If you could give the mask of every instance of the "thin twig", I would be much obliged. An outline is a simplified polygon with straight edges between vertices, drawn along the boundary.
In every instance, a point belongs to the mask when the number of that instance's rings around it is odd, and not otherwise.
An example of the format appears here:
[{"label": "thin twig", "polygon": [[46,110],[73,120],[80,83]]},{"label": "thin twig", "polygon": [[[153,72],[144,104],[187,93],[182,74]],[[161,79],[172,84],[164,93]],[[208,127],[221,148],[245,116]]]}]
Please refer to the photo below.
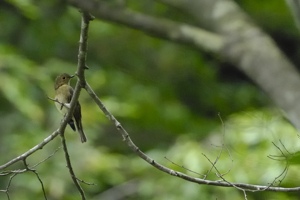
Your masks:
[{"label": "thin twig", "polygon": [[14,174],[10,176],[6,189],[2,190],[0,190],[0,192],[2,192],[6,193],[6,195],[8,199],[9,200],[10,200],[9,189],[11,185],[12,181],[12,180],[17,174],[18,173],[14,173]]},{"label": "thin twig", "polygon": [[23,161],[25,168],[26,166],[26,171],[29,171],[35,174],[37,178],[41,185],[43,193],[45,200],[47,200],[47,197],[43,182],[39,175],[36,171],[35,169],[29,168],[29,166],[26,160],[26,157]]},{"label": "thin twig", "polygon": [[[47,197],[45,188],[43,182],[38,173],[34,168],[51,158],[60,148],[59,146],[51,155],[48,156],[48,157],[37,163],[31,167],[27,164],[26,159],[28,157],[24,157],[22,160],[24,164],[25,168],[26,169],[20,169],[16,170],[6,171],[0,173],[0,176],[6,176],[11,174],[15,175],[13,177],[19,174],[24,173],[29,171],[35,174],[37,178],[41,185],[44,197],[45,200],[47,200]],[[4,192],[9,190],[7,189],[5,190],[0,190],[0,192]],[[11,179],[12,179],[11,177],[10,181],[11,183]],[[11,184],[10,182],[9,185]]]},{"label": "thin twig", "polygon": [[76,187],[81,195],[82,199],[83,200],[87,199],[86,198],[84,192],[82,188],[78,182],[74,171],[71,163],[70,155],[69,155],[67,146],[66,141],[64,135],[65,134],[61,134],[61,140],[63,148],[63,150],[64,152],[67,165],[67,167],[69,170],[69,172],[71,176],[71,178]]},{"label": "thin twig", "polygon": [[90,183],[78,178],[77,176],[76,178],[78,181],[83,183],[87,185],[96,185],[98,184],[92,183]]},{"label": "thin twig", "polygon": [[184,169],[190,172],[200,176],[206,177],[206,175],[201,174],[190,169],[189,169],[182,165],[179,165],[171,160],[165,156],[164,158],[174,165],[175,165]]},{"label": "thin twig", "polygon": [[288,154],[292,155],[292,153],[290,153],[283,143],[282,140],[279,140],[280,143]]},{"label": "thin twig", "polygon": [[43,193],[45,200],[47,200],[47,197],[45,188],[43,182],[38,173],[36,170],[29,170],[35,174],[41,185]]},{"label": "thin twig", "polygon": [[36,167],[42,163],[46,161],[55,155],[61,148],[61,146],[57,148],[54,152],[44,159],[35,164],[36,165],[31,166],[31,168],[35,168]]},{"label": "thin twig", "polygon": [[[222,125],[222,144],[221,146],[217,146],[215,147],[220,147],[221,149],[214,162],[212,162],[209,160],[212,164],[211,167],[207,172],[206,176],[204,177],[207,177],[216,166],[224,150],[224,148],[225,148],[228,154],[231,159],[231,167],[225,172],[221,175],[221,174],[219,175],[224,176],[229,173],[230,173],[230,172],[232,168],[233,163],[233,159],[230,152],[225,143],[225,123],[224,123],[222,118],[219,112],[218,115],[218,116]],[[208,158],[205,154],[201,154],[204,155],[208,160]]]},{"label": "thin twig", "polygon": [[[278,161],[286,161],[286,164],[284,169],[273,181],[270,185],[272,184],[272,185],[277,181],[279,182],[278,186],[283,181],[287,174],[289,167],[289,157],[291,157],[284,154],[284,153],[279,146],[278,146],[273,142],[271,143],[280,151],[281,155],[268,155],[267,157],[273,160]],[[289,152],[281,140],[279,140],[280,144],[282,145],[284,149],[288,154],[293,156],[294,154]],[[281,178],[282,176],[282,179],[278,179]]]},{"label": "thin twig", "polygon": [[60,110],[61,109],[64,107],[66,107],[68,110],[70,108],[70,104],[68,103],[63,103],[59,101],[57,100],[59,99],[54,99],[48,96],[47,97],[48,99],[53,101],[54,102],[59,103],[61,106]]}]

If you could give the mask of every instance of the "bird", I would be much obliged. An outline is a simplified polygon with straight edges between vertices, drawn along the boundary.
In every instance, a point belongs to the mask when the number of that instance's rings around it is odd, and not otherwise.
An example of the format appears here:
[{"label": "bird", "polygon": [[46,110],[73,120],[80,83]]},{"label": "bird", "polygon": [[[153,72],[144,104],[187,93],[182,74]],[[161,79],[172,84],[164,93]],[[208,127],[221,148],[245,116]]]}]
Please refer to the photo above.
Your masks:
[{"label": "bird", "polygon": [[[74,77],[74,75],[72,75],[72,76],[67,73],[63,73],[59,75],[58,75],[55,81],[54,87],[55,91],[55,103],[56,107],[59,111],[61,114],[66,115],[70,107],[70,103],[74,92],[73,88],[70,85],[70,79]],[[75,107],[74,112],[72,117],[69,121],[68,124],[75,132],[77,128],[77,130],[80,136],[81,142],[83,143],[87,141],[86,135],[85,134],[83,130],[82,122],[81,117],[82,119],[81,112],[81,107],[79,101],[77,101]]]}]

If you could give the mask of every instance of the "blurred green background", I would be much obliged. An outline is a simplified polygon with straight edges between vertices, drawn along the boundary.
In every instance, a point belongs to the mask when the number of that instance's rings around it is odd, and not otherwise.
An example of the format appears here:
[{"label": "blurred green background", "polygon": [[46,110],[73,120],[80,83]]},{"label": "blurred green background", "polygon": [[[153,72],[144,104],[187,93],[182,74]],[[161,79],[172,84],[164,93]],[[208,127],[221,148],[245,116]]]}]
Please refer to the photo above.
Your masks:
[{"label": "blurred green background", "polygon": [[[244,75],[216,55],[200,52],[190,47],[147,36],[142,32],[96,19],[91,23],[89,39],[88,64],[90,68],[85,74],[88,82],[108,108],[129,132],[136,145],[157,161],[171,168],[196,177],[206,173],[212,167],[205,155],[213,162],[220,153],[222,144],[226,145],[217,164],[218,169],[223,173],[230,172],[224,177],[229,181],[265,185],[271,183],[284,169],[286,163],[269,159],[268,155],[282,155],[272,142],[284,150],[283,144],[290,152],[297,152],[300,146],[297,133],[283,117],[281,112],[273,106],[271,100]],[[8,0],[0,2],[0,81],[0,132],[0,165],[21,154],[40,142],[58,127],[62,117],[47,96],[54,97],[53,81],[58,74],[63,72],[74,73],[76,69],[81,16],[78,10],[61,1]],[[187,199],[244,199],[243,193],[233,188],[225,188],[194,184],[165,174],[155,169],[136,156],[126,145],[115,128],[93,102],[86,92],[82,91],[80,98],[82,107],[83,123],[88,139],[87,143],[81,144],[78,135],[67,126],[66,133],[70,154],[75,172],[79,178],[94,185],[81,184],[88,198],[93,200],[100,199],[110,200],[117,199],[151,199],[155,200],[168,199],[174,200]],[[296,29],[289,11],[284,1],[240,0],[236,2],[252,17],[256,24],[272,36],[278,45],[294,63],[299,63],[299,33]],[[61,148],[54,156],[42,163],[36,168],[44,184],[48,199],[55,200],[62,199],[67,200],[80,199],[79,193],[71,181]],[[10,185],[10,199],[44,199],[39,181],[34,174],[29,172],[15,176]],[[131,0],[126,3],[133,9],[178,20],[189,21],[183,13],[153,1],[137,1]],[[48,157],[61,145],[58,137],[44,148],[31,156],[27,161],[31,166]],[[248,199],[300,199],[298,193],[248,192]],[[288,187],[299,187],[299,171],[297,165],[290,167],[287,175],[281,185]],[[9,181],[9,176],[0,176],[0,190],[6,189]],[[17,163],[7,170],[24,168],[23,163]],[[213,170],[207,178],[213,180],[219,179]],[[6,194],[0,192],[0,199],[7,199]],[[163,157],[169,159],[184,168],[174,165]],[[198,173],[188,172],[185,167]],[[219,113],[224,123],[219,118]]]}]

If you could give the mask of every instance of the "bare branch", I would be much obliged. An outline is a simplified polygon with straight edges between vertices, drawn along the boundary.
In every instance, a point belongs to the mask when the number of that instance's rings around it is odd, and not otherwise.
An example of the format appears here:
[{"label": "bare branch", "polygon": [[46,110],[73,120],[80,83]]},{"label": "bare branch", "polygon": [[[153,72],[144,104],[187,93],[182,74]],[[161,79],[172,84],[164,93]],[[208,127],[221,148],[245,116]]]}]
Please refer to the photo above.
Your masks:
[{"label": "bare branch", "polygon": [[98,185],[94,183],[90,183],[78,178],[77,176],[76,178],[78,181],[87,185]]},{"label": "bare branch", "polygon": [[[38,150],[42,149],[42,148],[57,136],[60,132],[61,128],[59,128],[59,129],[55,131],[50,135],[47,137],[40,143],[36,145],[30,149],[19,156],[0,166],[0,170],[2,170],[21,160],[23,160],[25,159]],[[61,127],[63,124],[62,122]],[[66,124],[66,121],[65,122]]]},{"label": "bare branch", "polygon": [[54,102],[55,102],[61,105],[61,106],[60,110],[61,109],[64,107],[66,107],[68,110],[70,107],[70,103],[63,103],[59,101],[57,100],[59,99],[55,99],[47,96],[48,99],[53,101]]},{"label": "bare branch", "polygon": [[202,174],[199,173],[185,167],[186,166],[180,165],[174,162],[165,156],[164,158],[174,165],[182,168],[190,172],[200,176],[203,176],[205,180],[206,175]]},{"label": "bare branch", "polygon": [[[86,66],[87,44],[88,35],[89,23],[93,18],[89,13],[83,12],[82,11],[81,31],[80,36],[79,47],[78,60],[78,64],[76,74],[78,78],[70,104],[70,108],[68,114],[65,118],[69,119],[70,115],[74,112],[75,106],[80,94],[81,88],[84,87],[85,83],[85,79],[84,72],[88,67]],[[70,156],[68,152],[66,141],[64,135],[65,134],[61,134],[61,139],[68,169],[71,176],[72,180],[79,192],[83,200],[87,199],[86,198],[83,190],[79,183],[78,179],[76,176],[72,166]]]},{"label": "bare branch", "polygon": [[14,175],[10,176],[9,181],[5,190],[0,190],[0,192],[2,192],[6,193],[8,200],[10,200],[9,190],[12,180],[17,174],[18,173],[14,173],[12,174]]},{"label": "bare branch", "polygon": [[70,155],[69,155],[67,146],[66,141],[64,135],[65,134],[61,134],[61,140],[63,147],[64,152],[67,165],[68,170],[69,168],[69,172],[71,176],[71,178],[72,180],[79,192],[82,198],[82,200],[85,200],[86,198],[84,192],[77,179],[71,163]]},{"label": "bare branch", "polygon": [[38,173],[34,168],[41,164],[42,163],[46,161],[56,154],[56,152],[61,148],[59,147],[50,155],[48,157],[37,163],[31,167],[27,164],[26,159],[28,157],[26,157],[20,160],[22,160],[25,167],[25,169],[21,169],[15,170],[5,171],[0,173],[0,176],[6,176],[12,174],[14,174],[10,177],[9,182],[7,188],[4,190],[0,190],[0,192],[4,192],[8,195],[7,196],[9,200],[9,195],[8,190],[11,184],[12,180],[16,175],[30,171],[31,172],[35,174],[37,178],[41,185],[44,197],[44,199],[48,200],[47,199],[47,197],[45,188],[43,182]]},{"label": "bare branch", "polygon": [[47,197],[45,189],[43,182],[40,177],[37,171],[35,170],[29,170],[35,174],[41,185],[43,193],[45,200],[47,200]]},{"label": "bare branch", "polygon": [[32,166],[31,168],[35,168],[36,167],[42,163],[46,161],[52,157],[59,151],[61,147],[58,147],[54,152],[44,159]]},{"label": "bare branch", "polygon": [[41,185],[43,193],[45,200],[47,200],[47,197],[43,182],[39,175],[36,171],[35,169],[29,168],[27,163],[26,161],[26,157],[23,161],[24,164],[26,168],[26,171],[29,171],[35,174],[37,178]]},{"label": "bare branch", "polygon": [[220,178],[225,182],[227,183],[233,187],[237,189],[242,191],[246,200],[247,200],[247,196],[246,192],[247,190],[250,191],[254,192],[257,190],[252,190],[243,188],[236,185],[226,180],[220,172],[215,165],[215,163],[210,160],[205,154],[203,154],[211,164],[213,169],[217,170],[216,171],[216,175]]},{"label": "bare branch", "polygon": [[238,188],[242,190],[253,191],[265,191],[263,190],[272,191],[291,192],[300,191],[300,187],[289,188],[279,187],[272,187],[268,186],[256,185],[241,183],[232,183],[224,181],[215,181],[207,180],[186,175],[186,174],[173,170],[162,165],[157,162],[151,158],[139,149],[134,143],[127,132],[114,116],[109,112],[101,101],[97,96],[87,82],[84,88],[101,110],[116,127],[119,132],[130,149],[141,158],[159,170],[170,175],[192,182],[200,184],[209,185],[219,186],[224,187],[233,187]]},{"label": "bare branch", "polygon": [[9,194],[9,189],[11,185],[13,178],[19,174],[21,174],[29,171],[30,172],[34,173],[36,176],[41,185],[44,197],[45,200],[47,200],[47,198],[45,188],[42,180],[39,175],[36,171],[35,169],[29,168],[27,162],[26,164],[26,159],[24,159],[23,162],[25,166],[25,169],[13,170],[6,172],[0,174],[2,176],[4,176],[12,174],[9,179],[6,189],[2,190],[0,190],[0,192],[5,192],[7,196],[9,200],[10,199]]}]

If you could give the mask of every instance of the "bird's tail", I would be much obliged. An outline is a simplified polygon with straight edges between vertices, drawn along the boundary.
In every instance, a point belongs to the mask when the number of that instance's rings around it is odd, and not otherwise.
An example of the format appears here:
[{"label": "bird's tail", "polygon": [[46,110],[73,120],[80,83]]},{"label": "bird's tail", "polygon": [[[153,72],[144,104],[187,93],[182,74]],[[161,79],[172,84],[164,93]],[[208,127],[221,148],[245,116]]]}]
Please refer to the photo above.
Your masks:
[{"label": "bird's tail", "polygon": [[72,118],[68,123],[70,127],[71,127],[73,131],[76,131],[75,124],[74,125],[74,120]]},{"label": "bird's tail", "polygon": [[78,132],[80,136],[82,144],[83,143],[87,141],[87,139],[83,130],[81,126],[80,129],[78,126]]},{"label": "bird's tail", "polygon": [[87,139],[83,130],[81,119],[81,108],[79,103],[77,101],[77,106],[75,108],[73,116],[74,116],[77,129],[78,132],[80,136],[81,140],[82,144],[83,143],[87,141]]}]

